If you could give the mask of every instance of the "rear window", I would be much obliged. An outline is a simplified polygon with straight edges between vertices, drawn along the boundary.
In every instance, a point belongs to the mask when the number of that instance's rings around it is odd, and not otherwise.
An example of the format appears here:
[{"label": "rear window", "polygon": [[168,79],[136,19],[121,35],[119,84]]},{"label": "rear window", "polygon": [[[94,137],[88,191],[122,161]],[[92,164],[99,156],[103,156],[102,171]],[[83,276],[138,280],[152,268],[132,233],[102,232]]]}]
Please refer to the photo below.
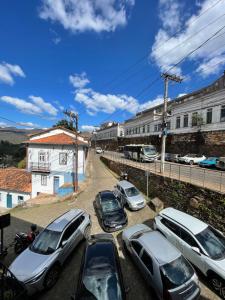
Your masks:
[{"label": "rear window", "polygon": [[117,268],[117,264],[113,244],[109,242],[100,242],[102,243],[97,243],[88,247],[86,255],[82,277],[81,289],[79,295],[78,299],[87,300],[97,299],[100,300],[109,300],[113,299],[118,300],[123,300],[120,280]]},{"label": "rear window", "polygon": [[194,271],[190,264],[185,260],[183,256],[180,256],[180,257],[173,261],[162,266],[161,268],[161,272],[162,280],[166,288],[169,290],[180,286],[186,282],[194,275]]}]

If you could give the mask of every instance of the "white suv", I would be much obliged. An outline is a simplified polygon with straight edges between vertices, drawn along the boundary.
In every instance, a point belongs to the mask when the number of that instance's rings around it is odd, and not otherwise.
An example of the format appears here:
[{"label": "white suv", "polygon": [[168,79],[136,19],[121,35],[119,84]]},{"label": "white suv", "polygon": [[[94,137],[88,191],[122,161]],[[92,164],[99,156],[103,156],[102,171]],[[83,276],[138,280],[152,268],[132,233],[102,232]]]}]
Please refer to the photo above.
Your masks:
[{"label": "white suv", "polygon": [[166,208],[159,213],[155,218],[154,223],[154,229],[159,231],[173,244],[180,250],[183,255],[205,275],[208,277],[211,285],[224,300],[225,298],[225,236],[219,231],[194,217],[175,209],[171,208]]},{"label": "white suv", "polygon": [[190,165],[197,164],[206,159],[207,158],[203,155],[193,154],[187,154],[187,155],[179,157],[178,160],[179,163],[183,163],[190,164]]}]

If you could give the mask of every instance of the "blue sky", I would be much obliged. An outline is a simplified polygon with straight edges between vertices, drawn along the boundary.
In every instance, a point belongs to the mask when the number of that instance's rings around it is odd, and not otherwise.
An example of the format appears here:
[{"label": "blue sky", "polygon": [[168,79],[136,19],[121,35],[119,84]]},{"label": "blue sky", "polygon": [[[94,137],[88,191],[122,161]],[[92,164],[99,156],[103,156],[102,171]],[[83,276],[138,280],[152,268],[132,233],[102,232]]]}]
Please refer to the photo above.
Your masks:
[{"label": "blue sky", "polygon": [[[169,97],[173,98],[205,86],[222,75],[225,59],[225,47],[224,42],[225,30],[221,29],[225,23],[224,0],[193,0],[189,1],[171,0],[60,0],[24,1],[2,0],[0,7],[0,116],[27,127],[47,128],[62,118],[64,109],[70,109],[79,113],[80,119],[80,129],[90,129],[102,122],[109,120],[122,121],[132,116],[139,111],[161,102],[163,93],[163,81],[159,79],[155,84],[151,84],[162,72],[172,68],[170,72],[184,77],[182,84],[172,84],[169,88]],[[176,67],[176,63],[219,30],[218,35]],[[0,118],[0,126],[16,125]]]}]

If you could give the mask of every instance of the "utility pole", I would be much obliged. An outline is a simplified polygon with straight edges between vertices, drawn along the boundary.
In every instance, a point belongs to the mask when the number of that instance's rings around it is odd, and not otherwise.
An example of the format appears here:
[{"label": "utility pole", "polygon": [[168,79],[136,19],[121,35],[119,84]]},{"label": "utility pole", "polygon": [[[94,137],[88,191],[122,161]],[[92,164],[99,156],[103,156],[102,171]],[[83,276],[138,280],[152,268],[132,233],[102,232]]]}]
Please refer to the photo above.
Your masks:
[{"label": "utility pole", "polygon": [[164,104],[162,118],[162,126],[161,130],[162,130],[161,149],[161,167],[160,169],[162,174],[164,174],[165,156],[166,141],[167,133],[167,119],[168,111],[167,113],[168,94],[168,88],[169,80],[181,83],[182,79],[181,77],[175,75],[167,74],[169,73],[164,73],[161,75],[164,79]]},{"label": "utility pole", "polygon": [[73,124],[75,124],[75,159],[73,160],[74,162],[74,192],[77,192],[78,190],[78,113],[74,113],[71,111],[64,110],[64,114],[70,118],[70,122]]}]

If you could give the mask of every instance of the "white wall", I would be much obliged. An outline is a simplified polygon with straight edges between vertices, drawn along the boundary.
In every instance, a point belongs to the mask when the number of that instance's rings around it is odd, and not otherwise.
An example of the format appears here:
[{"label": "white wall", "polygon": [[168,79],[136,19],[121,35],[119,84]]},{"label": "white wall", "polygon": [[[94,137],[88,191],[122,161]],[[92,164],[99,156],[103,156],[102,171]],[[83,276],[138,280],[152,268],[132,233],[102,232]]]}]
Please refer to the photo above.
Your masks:
[{"label": "white wall", "polygon": [[18,204],[18,196],[22,196],[24,197],[24,201],[26,201],[30,199],[31,195],[27,193],[19,192],[14,192],[2,190],[0,190],[0,206],[6,208],[7,208],[7,195],[8,193],[12,195],[12,203],[13,207],[17,206]]}]

